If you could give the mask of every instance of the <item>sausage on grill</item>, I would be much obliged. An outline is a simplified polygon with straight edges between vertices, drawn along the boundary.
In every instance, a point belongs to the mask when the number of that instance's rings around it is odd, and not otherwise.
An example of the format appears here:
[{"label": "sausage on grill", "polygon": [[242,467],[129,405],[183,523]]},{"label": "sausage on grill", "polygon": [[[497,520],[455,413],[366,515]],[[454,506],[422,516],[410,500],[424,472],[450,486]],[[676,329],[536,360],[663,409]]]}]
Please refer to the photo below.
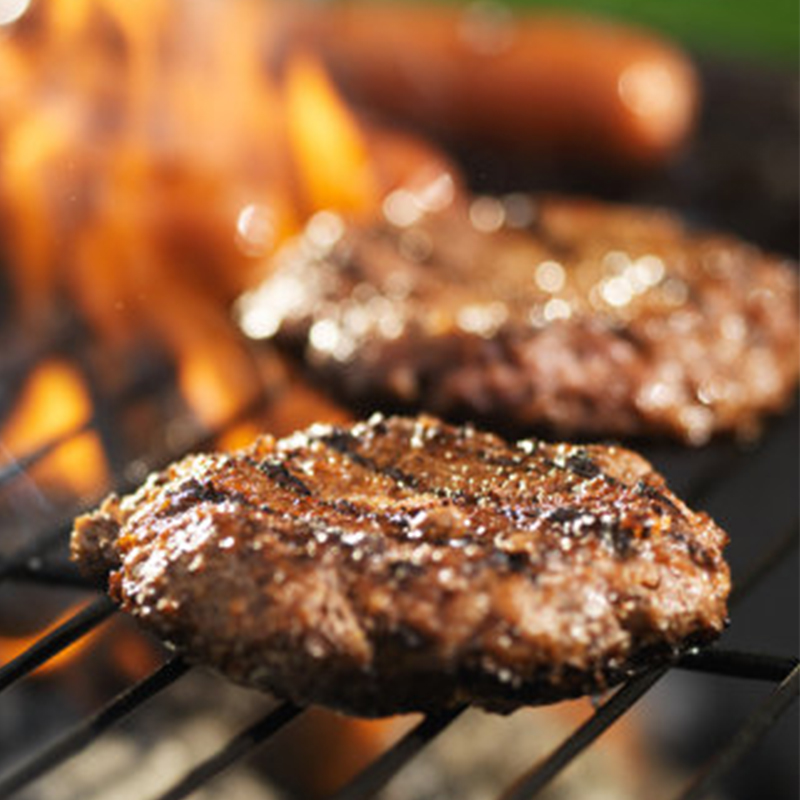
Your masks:
[{"label": "sausage on grill", "polygon": [[691,61],[680,49],[650,32],[617,23],[562,13],[507,14],[500,6],[463,8],[444,4],[350,3],[320,5],[295,15],[294,24],[348,92],[365,105],[438,136],[484,143],[500,148],[586,159],[602,164],[652,166],[666,161],[683,143],[694,126],[699,84]]}]

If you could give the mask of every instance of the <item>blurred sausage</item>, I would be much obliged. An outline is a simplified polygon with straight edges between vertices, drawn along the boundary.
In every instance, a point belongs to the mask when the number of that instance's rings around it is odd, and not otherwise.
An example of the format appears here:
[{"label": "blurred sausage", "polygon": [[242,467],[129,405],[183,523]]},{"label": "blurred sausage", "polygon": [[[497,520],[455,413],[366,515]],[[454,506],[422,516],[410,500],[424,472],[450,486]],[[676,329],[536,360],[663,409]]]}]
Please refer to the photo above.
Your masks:
[{"label": "blurred sausage", "polygon": [[513,17],[499,5],[479,4],[460,8],[389,3],[317,3],[300,24],[303,33],[324,54],[336,78],[356,100],[439,135],[538,152],[565,154],[646,166],[661,163],[683,142],[691,129],[697,104],[697,81],[692,65],[681,51],[651,34],[625,26],[577,16],[541,14]]}]

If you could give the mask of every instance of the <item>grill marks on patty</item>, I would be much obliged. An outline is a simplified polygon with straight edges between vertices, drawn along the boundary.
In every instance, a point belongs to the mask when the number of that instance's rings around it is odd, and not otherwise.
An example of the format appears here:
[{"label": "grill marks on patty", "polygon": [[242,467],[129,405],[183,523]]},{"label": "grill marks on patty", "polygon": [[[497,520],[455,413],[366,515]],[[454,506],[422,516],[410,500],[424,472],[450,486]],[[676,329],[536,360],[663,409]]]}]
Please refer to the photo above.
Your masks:
[{"label": "grill marks on patty", "polygon": [[[363,454],[359,435],[342,427],[326,426],[310,431],[301,447],[281,452],[282,463],[272,456],[252,463],[279,486],[308,499],[310,510],[300,510],[300,514],[309,516],[319,511],[344,514],[344,526],[373,521],[396,539],[420,539],[414,520],[426,496],[483,519],[482,531],[489,531],[510,523],[529,527],[537,518],[548,522],[548,535],[569,536],[575,539],[598,534],[619,558],[631,556],[633,535],[621,528],[621,516],[610,511],[598,517],[579,505],[586,482],[597,478],[619,488],[617,479],[603,473],[582,447],[563,446],[554,459],[545,455],[550,446],[525,442],[514,457],[470,446],[471,428],[441,429],[427,438],[421,459],[402,457],[402,448],[410,445],[394,438],[376,447],[371,457]],[[360,483],[370,484],[370,499],[380,493],[394,501],[389,507],[376,507],[368,501],[330,499],[332,485],[325,480],[316,488],[308,463],[298,468],[297,462],[308,462],[307,449],[320,445],[331,452],[316,452],[317,460],[335,460],[334,468],[341,474],[348,472]],[[643,494],[649,499],[638,534],[647,539],[653,521],[645,515],[681,513],[657,488],[640,481],[628,495]],[[535,492],[521,500],[531,474],[541,477],[560,472],[569,474],[561,476],[559,492],[550,492],[544,499],[544,510]],[[424,542],[434,545],[449,545],[454,540],[427,535]],[[233,500],[236,493],[217,492],[220,501]],[[407,470],[396,466],[400,459],[414,461]],[[510,483],[512,496],[505,499]],[[666,535],[677,536],[670,528]]]},{"label": "grill marks on patty", "polygon": [[97,512],[77,520],[72,553],[87,571],[109,578],[110,592],[132,613],[195,660],[210,663],[237,681],[275,691],[298,702],[322,702],[353,713],[372,715],[447,707],[467,700],[493,708],[548,701],[597,689],[625,676],[648,654],[657,660],[719,633],[724,624],[729,575],[721,554],[726,537],[709,519],[686,508],[642,459],[627,450],[597,446],[554,445],[531,440],[511,444],[467,426],[452,427],[430,418],[375,418],[351,427],[316,426],[278,442],[266,436],[245,450],[227,455],[192,456],[151,478],[130,498],[110,497]]}]

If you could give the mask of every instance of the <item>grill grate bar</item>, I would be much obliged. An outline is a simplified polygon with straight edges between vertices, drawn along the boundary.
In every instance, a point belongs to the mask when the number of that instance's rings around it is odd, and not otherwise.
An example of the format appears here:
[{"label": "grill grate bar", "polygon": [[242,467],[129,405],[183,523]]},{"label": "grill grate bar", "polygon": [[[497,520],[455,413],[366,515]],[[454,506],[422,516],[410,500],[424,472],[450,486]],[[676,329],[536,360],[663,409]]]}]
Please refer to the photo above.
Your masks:
[{"label": "grill grate bar", "polygon": [[34,563],[28,563],[11,568],[3,576],[9,581],[34,582],[45,587],[65,587],[89,590],[95,588],[79,571],[75,566],[69,563],[55,565],[45,564],[34,561]]},{"label": "grill grate bar", "polygon": [[235,762],[247,755],[255,748],[294,719],[303,709],[288,702],[284,702],[261,719],[237,735],[221,750],[199,764],[169,790],[159,796],[158,800],[181,800],[209,781]]},{"label": "grill grate bar", "polygon": [[466,705],[434,715],[429,715],[418,725],[361,772],[348,784],[332,796],[329,800],[360,800],[373,797],[422,749],[466,710]]},{"label": "grill grate bar", "polygon": [[73,429],[51,439],[46,443],[19,458],[12,461],[0,468],[0,488],[22,475],[39,461],[44,459],[62,445],[91,430],[93,426],[93,418]]},{"label": "grill grate bar", "polygon": [[6,689],[13,683],[29,674],[105,621],[117,609],[111,600],[104,596],[91,603],[57,628],[41,638],[26,651],[0,669],[0,692]]},{"label": "grill grate bar", "polygon": [[[87,421],[51,439],[29,453],[0,468],[0,489],[40,461],[44,459],[60,446],[97,427],[99,422],[97,412],[94,412]],[[107,402],[109,413],[116,413],[135,403],[149,393],[157,391],[163,384],[167,372],[162,368],[139,378],[110,397]]]},{"label": "grill grate bar", "polygon": [[734,677],[772,682],[781,682],[799,664],[796,658],[726,650],[711,647],[696,653],[687,654],[676,664],[678,668]]},{"label": "grill grate bar", "polygon": [[772,726],[797,698],[800,691],[800,666],[796,666],[784,681],[747,719],[724,748],[711,759],[679,797],[678,800],[699,800],[706,796],[720,778],[750,749],[765,735]]},{"label": "grill grate bar", "polygon": [[98,712],[68,731],[60,738],[36,754],[29,760],[0,778],[0,797],[5,798],[20,790],[45,773],[55,768],[89,745],[111,726],[133,712],[140,706],[166,688],[187,672],[189,668],[180,658],[173,658],[149,676],[119,695]]},{"label": "grill grate bar", "polygon": [[502,795],[502,800],[525,800],[534,796],[553,780],[567,765],[597,739],[621,716],[626,712],[657,682],[666,674],[669,668],[663,667],[644,674],[627,683],[608,700],[599,707],[596,712],[555,750],[528,773],[524,775]]},{"label": "grill grate bar", "polygon": [[[0,581],[18,573],[28,567],[31,561],[42,557],[51,549],[61,543],[68,541],[76,517],[94,510],[98,504],[96,500],[90,504],[73,510],[65,520],[56,524],[49,530],[8,557],[0,559]],[[247,419],[261,410],[272,400],[271,396],[262,392],[257,398],[244,406],[229,419],[212,431],[203,434],[187,445],[182,445],[180,449],[165,455],[150,467],[151,472],[162,469],[188,452],[203,450],[237,424]],[[114,491],[119,494],[124,494],[136,489],[141,482],[137,480],[122,480],[115,486]]]}]

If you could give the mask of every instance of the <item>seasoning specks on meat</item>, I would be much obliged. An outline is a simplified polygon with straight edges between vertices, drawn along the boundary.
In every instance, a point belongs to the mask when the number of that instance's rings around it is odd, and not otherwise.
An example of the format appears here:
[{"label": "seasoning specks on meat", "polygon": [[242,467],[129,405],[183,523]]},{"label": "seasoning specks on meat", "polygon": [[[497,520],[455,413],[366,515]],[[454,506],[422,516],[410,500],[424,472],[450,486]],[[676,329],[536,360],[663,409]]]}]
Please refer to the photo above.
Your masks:
[{"label": "seasoning specks on meat", "polygon": [[337,237],[319,240],[314,223],[276,258],[274,272],[260,288],[242,297],[239,307],[242,328],[254,338],[274,336],[301,346],[310,365],[330,376],[352,397],[373,401],[377,395],[432,413],[498,420],[524,428],[543,424],[565,434],[619,435],[666,434],[699,445],[720,430],[752,436],[764,414],[782,409],[794,392],[800,367],[798,281],[793,268],[730,236],[690,234],[677,219],[664,212],[585,201],[546,198],[536,201],[517,195],[504,200],[482,198],[442,210],[394,218],[388,202],[386,219],[370,225],[342,225]]},{"label": "seasoning specks on meat", "polygon": [[542,703],[601,689],[636,670],[719,634],[725,624],[729,574],[721,553],[727,537],[704,515],[689,510],[639,456],[617,447],[558,445],[529,440],[514,445],[469,427],[451,427],[429,417],[376,418],[350,427],[317,426],[279,441],[266,437],[236,454],[191,456],[152,477],[131,497],[108,497],[99,510],[76,521],[72,553],[86,571],[108,580],[110,594],[126,609],[194,661],[208,663],[238,682],[270,690],[301,703],[323,703],[354,714],[373,715],[448,707],[467,701],[504,711],[524,703]]}]

